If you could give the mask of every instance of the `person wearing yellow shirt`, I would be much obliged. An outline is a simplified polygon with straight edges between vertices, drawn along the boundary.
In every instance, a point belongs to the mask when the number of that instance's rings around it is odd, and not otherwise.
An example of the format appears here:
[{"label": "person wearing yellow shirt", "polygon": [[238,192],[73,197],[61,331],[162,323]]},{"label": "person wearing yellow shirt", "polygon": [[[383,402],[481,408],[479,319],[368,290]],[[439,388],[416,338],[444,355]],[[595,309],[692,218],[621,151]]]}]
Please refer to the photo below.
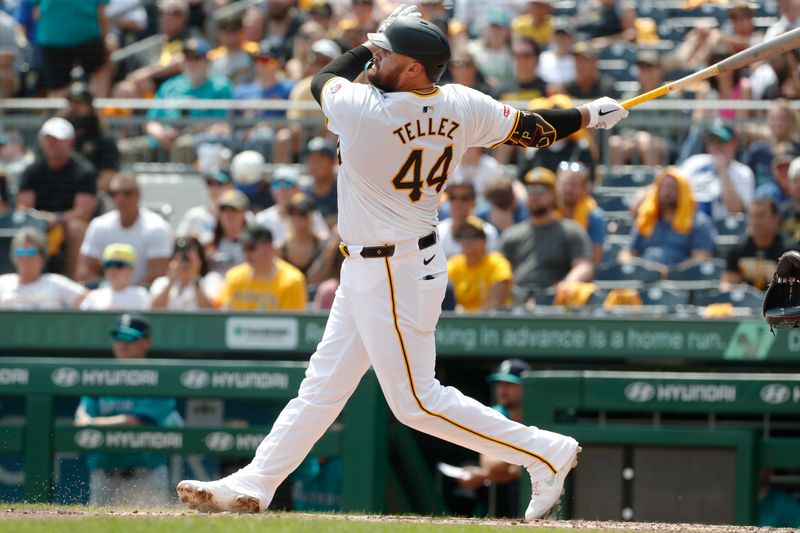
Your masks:
[{"label": "person wearing yellow shirt", "polygon": [[550,44],[554,31],[553,27],[552,14],[553,8],[551,0],[527,0],[523,13],[513,19],[511,23],[512,35],[519,35],[535,40],[540,47],[545,48]]},{"label": "person wearing yellow shirt", "polygon": [[498,252],[486,253],[486,234],[484,230],[484,223],[480,218],[470,215],[456,236],[462,247],[462,254],[452,257],[448,262],[448,273],[450,281],[453,286],[457,306],[457,310],[468,312],[487,311],[511,304],[512,269],[506,258]]},{"label": "person wearing yellow shirt", "polygon": [[305,276],[297,268],[275,256],[271,233],[268,229],[260,227],[250,227],[241,236],[245,255],[245,262],[228,270],[219,298],[220,307],[225,310],[236,311],[289,310],[305,310],[307,305],[307,293]]}]

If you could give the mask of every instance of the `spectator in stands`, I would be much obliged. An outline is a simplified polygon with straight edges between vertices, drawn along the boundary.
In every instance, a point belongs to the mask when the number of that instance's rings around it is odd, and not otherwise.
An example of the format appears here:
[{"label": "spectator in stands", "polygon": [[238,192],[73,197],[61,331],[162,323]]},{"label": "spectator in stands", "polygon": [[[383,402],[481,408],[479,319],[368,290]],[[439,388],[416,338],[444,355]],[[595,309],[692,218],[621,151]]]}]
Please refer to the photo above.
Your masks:
[{"label": "spectator in stands", "polygon": [[768,40],[800,26],[800,3],[795,0],[778,0],[778,12],[781,14],[779,20],[770,25],[765,33],[764,40]]},{"label": "spectator in stands", "polygon": [[153,309],[162,309],[188,311],[195,311],[199,309],[213,309],[215,300],[218,295],[223,279],[217,272],[209,272],[208,265],[201,243],[195,237],[183,237],[176,240],[173,254],[168,265],[167,275],[157,278],[150,287],[151,305]]},{"label": "spectator in stands", "polygon": [[[311,45],[318,40],[326,38],[329,34],[320,22],[314,20],[312,15],[312,19],[303,23],[294,39],[293,46],[293,55],[286,63],[285,70],[288,78],[296,82],[305,77],[308,69],[307,59],[311,51]],[[329,4],[323,4],[329,9]],[[312,9],[318,5],[317,3]]]},{"label": "spectator in stands", "polygon": [[177,237],[192,237],[198,239],[201,244],[206,245],[213,241],[216,222],[219,212],[219,200],[223,193],[233,189],[233,182],[229,173],[221,170],[212,170],[204,175],[209,201],[208,205],[200,205],[193,207],[186,212],[178,225],[176,232]]},{"label": "spectator in stands", "polygon": [[[547,94],[563,93],[567,84],[574,82],[576,77],[575,58],[572,52],[574,44],[574,36],[570,27],[564,24],[560,24],[555,27],[551,46],[540,54],[537,70],[539,76],[547,85]],[[532,2],[536,5],[541,5],[541,2]]]},{"label": "spectator in stands", "polygon": [[[297,192],[291,199],[287,208],[288,220],[285,239],[275,251],[276,255],[298,269],[307,277],[315,263],[324,260],[322,256],[326,241],[314,232],[312,225],[312,216],[316,211],[313,201],[308,195],[302,192]],[[309,279],[309,284],[314,285]]]},{"label": "spectator in stands", "polygon": [[763,184],[756,188],[755,197],[767,197],[772,199],[779,206],[783,204],[791,198],[791,186],[788,173],[790,163],[799,155],[793,143],[789,142],[785,142],[777,145],[773,148],[772,163],[772,181]]},{"label": "spectator in stands", "polygon": [[289,127],[292,134],[293,154],[299,154],[305,139],[319,134],[319,128],[315,125],[305,125],[300,122],[310,119],[317,119],[322,120],[323,116],[311,92],[311,83],[313,76],[331,61],[343,53],[337,42],[327,39],[320,39],[312,44],[310,53],[307,59],[308,64],[307,75],[295,84],[288,99],[294,104],[314,104],[308,109],[300,109],[299,106],[294,106],[289,109],[286,116],[290,121]]},{"label": "spectator in stands", "polygon": [[106,246],[115,243],[124,243],[132,246],[136,255],[136,263],[131,283],[149,286],[154,279],[165,274],[172,251],[173,235],[170,225],[156,213],[139,205],[141,197],[140,189],[135,175],[127,172],[121,172],[112,179],[109,192],[115,205],[115,209],[92,220],[80,249],[79,280],[84,281],[96,280],[101,274],[101,259]]},{"label": "spectator in stands", "polygon": [[331,235],[327,240],[320,255],[320,260],[314,263],[307,274],[307,282],[311,285],[317,285],[311,307],[313,311],[331,310],[335,294],[340,282],[341,267],[345,258],[340,249],[341,240],[338,230],[338,226],[334,225],[331,229]]},{"label": "spectator in stands", "polygon": [[510,20],[508,14],[496,8],[487,9],[488,23],[481,33],[481,38],[469,41],[467,45],[468,50],[487,83],[496,91],[514,81],[514,64],[510,44],[510,32],[509,28]]},{"label": "spectator in stands", "polygon": [[51,258],[49,268],[56,271],[62,271],[70,278],[75,278],[78,253],[88,225],[97,205],[96,188],[97,176],[95,168],[74,150],[75,131],[71,123],[64,118],[54,117],[44,123],[39,133],[41,155],[23,171],[16,200],[16,209],[36,209],[47,219],[49,226],[48,238],[51,254],[57,254],[55,261]]},{"label": "spectator in stands", "polygon": [[489,95],[496,95],[496,89],[490,85],[477,67],[472,55],[466,47],[454,50],[450,61],[448,65],[448,69],[445,74],[452,82],[467,86]]},{"label": "spectator in stands", "polygon": [[575,68],[576,76],[574,81],[566,85],[565,92],[576,99],[593,99],[605,95],[614,98],[617,93],[612,80],[606,75],[601,73],[598,66],[598,49],[584,41],[578,41],[573,48],[573,55],[575,59]]},{"label": "spectator in stands", "polygon": [[[322,29],[322,34],[318,38],[328,37],[334,34],[336,29],[337,17],[334,16],[334,10],[331,2],[327,0],[314,0],[311,6],[308,10],[309,21],[320,25]],[[295,38],[295,47],[296,47],[299,34],[303,31],[303,26]],[[305,57],[303,56],[295,56],[298,57]]]},{"label": "spectator in stands", "polygon": [[497,310],[497,308],[511,305],[512,270],[508,261],[500,252],[487,252],[487,234],[484,229],[488,224],[474,215],[469,215],[455,234],[461,249],[461,253],[448,257],[448,276],[453,288],[458,311],[472,312]]},{"label": "spectator in stands", "polygon": [[8,252],[16,272],[0,275],[0,309],[25,309],[34,310],[67,309],[77,308],[87,292],[83,286],[59,274],[43,274],[48,252],[46,236],[41,232],[31,227],[22,227],[14,234]]},{"label": "spectator in stands", "polygon": [[[729,100],[746,101],[752,99],[752,91],[749,77],[745,68],[735,69],[735,70],[722,72],[700,84],[700,88],[696,93],[695,98],[699,100]],[[695,121],[703,121],[715,116],[721,119],[731,121],[738,119],[744,119],[748,117],[749,111],[742,109],[737,110],[728,108],[713,110],[706,109],[702,106],[698,106],[693,115]],[[717,47],[711,51],[709,59],[710,64],[718,63],[730,56],[726,49]]]},{"label": "spectator in stands", "polygon": [[312,178],[313,183],[306,191],[310,196],[314,204],[330,227],[337,223],[338,209],[337,180],[337,148],[333,143],[321,137],[314,137],[308,143],[306,148],[305,165],[306,172]]},{"label": "spectator in stands", "polygon": [[598,267],[603,261],[603,252],[606,230],[605,214],[591,196],[591,181],[588,169],[581,163],[564,161],[559,166],[556,181],[558,211],[561,215],[578,223],[587,233],[591,242],[593,264]]},{"label": "spectator in stands", "polygon": [[523,12],[514,18],[511,23],[511,28],[513,36],[521,36],[532,39],[543,49],[547,47],[557,32],[554,28],[552,17],[553,6],[551,0],[526,0]]},{"label": "spectator in stands", "polygon": [[36,42],[41,48],[43,67],[41,73],[44,86],[50,97],[65,95],[71,80],[71,70],[77,63],[90,76],[93,93],[102,97],[109,96],[112,71],[106,47],[105,40],[110,28],[105,12],[107,0],[84,0],[78,3],[61,2],[52,0],[39,0],[38,5],[38,21]]},{"label": "spectator in stands", "polygon": [[708,24],[700,19],[685,37],[676,56],[682,68],[698,69],[713,63],[710,58],[711,51],[716,48],[725,50],[727,57],[748,47],[759,43],[763,38],[763,33],[755,29],[754,20],[754,12],[748,0],[734,0],[728,3],[728,22],[718,29],[715,24]]},{"label": "spectator in stands", "polygon": [[[462,253],[461,243],[457,236],[464,227],[468,219],[474,213],[477,198],[475,185],[471,182],[458,180],[453,177],[448,180],[446,205],[442,206],[441,210],[447,217],[442,216],[438,228],[439,237],[446,257],[450,258]],[[497,229],[487,222],[482,229],[486,236],[485,247],[487,251],[496,251],[498,247],[499,235]]]},{"label": "spectator in stands", "polygon": [[781,230],[789,239],[796,242],[800,242],[800,157],[793,160],[790,164],[788,170],[788,177],[790,185],[791,199],[786,201],[780,208]]},{"label": "spectator in stands", "polygon": [[766,122],[768,129],[768,137],[764,139],[755,141],[749,144],[742,161],[749,166],[754,173],[756,185],[760,186],[766,183],[772,182],[773,170],[772,160],[773,148],[782,143],[788,142],[793,144],[796,151],[800,152],[800,117],[787,99],[780,98],[773,101],[766,115]]},{"label": "spectator in stands", "polygon": [[130,244],[114,243],[105,247],[102,257],[102,266],[105,283],[100,287],[91,291],[82,302],[80,308],[86,310],[140,311],[150,309],[150,300],[148,292],[144,287],[132,285],[131,281],[136,263],[136,252]]},{"label": "spectator in stands", "polygon": [[21,86],[21,80],[17,69],[19,57],[22,51],[21,48],[27,44],[21,29],[17,23],[11,15],[5,12],[0,12],[0,98],[4,99],[13,97],[19,90]]},{"label": "spectator in stands", "polygon": [[524,302],[535,293],[555,286],[561,282],[582,281],[591,281],[593,277],[592,254],[588,234],[574,221],[557,217],[555,186],[555,176],[550,172],[534,170],[526,175],[530,219],[513,226],[503,232],[500,243],[500,250],[513,267],[515,292],[518,299]]},{"label": "spectator in stands", "polygon": [[[273,172],[271,182],[271,192],[275,201],[274,205],[260,212],[255,215],[255,223],[260,226],[269,229],[276,245],[280,246],[286,238],[288,219],[288,207],[292,198],[300,191],[299,183],[300,173],[295,167],[289,166],[276,167]],[[327,223],[319,212],[315,211],[312,216],[312,227],[314,232],[323,239],[327,239],[330,233]]]},{"label": "spectator in stands", "polygon": [[[645,129],[635,130],[627,128],[620,128],[609,140],[610,157],[613,165],[621,165],[631,163],[637,163],[647,165],[662,165],[672,159],[672,153],[677,151],[674,138],[674,129],[657,126],[659,118],[663,116],[661,111],[641,110],[638,115],[654,119],[648,122]],[[625,100],[650,91],[665,84],[663,60],[655,50],[640,50],[636,56],[638,88],[620,96]],[[681,97],[680,92],[669,92],[661,98],[674,99]]]},{"label": "spectator in stands", "polygon": [[[256,65],[256,76],[255,81],[234,87],[233,98],[243,100],[288,100],[295,82],[287,78],[283,68],[283,61],[266,39],[259,46],[255,53]],[[263,154],[266,160],[278,163],[291,163],[291,131],[285,128],[276,133],[273,125],[268,122],[263,122],[236,133],[240,139],[239,143],[243,149],[253,149]],[[286,116],[286,112],[282,110],[247,110],[242,113],[245,118],[282,118]]]},{"label": "spectator in stands", "polygon": [[712,257],[715,247],[716,231],[709,217],[696,207],[689,181],[680,170],[674,167],[666,167],[655,176],[653,185],[649,187],[645,196],[637,209],[635,225],[631,232],[631,243],[620,251],[618,258],[619,262],[625,262],[637,257],[662,265],[665,271],[669,268],[699,262]]},{"label": "spectator in stands", "polygon": [[104,131],[96,110],[93,105],[93,95],[89,86],[82,82],[74,82],[70,87],[66,97],[68,105],[64,116],[71,122],[75,130],[75,150],[92,163],[97,171],[97,191],[108,192],[111,179],[120,169],[120,156],[116,141],[113,136]]},{"label": "spectator in stands", "polygon": [[515,37],[511,44],[511,51],[513,59],[513,80],[499,90],[501,100],[515,101],[528,100],[542,97],[546,95],[546,83],[537,75],[537,68],[540,52],[539,46],[534,40],[524,37]]},{"label": "spectator in stands", "polygon": [[218,215],[212,242],[208,245],[206,253],[209,259],[211,270],[224,276],[227,271],[245,260],[245,253],[242,240],[247,224],[247,217],[250,204],[245,194],[238,190],[234,189],[224,192],[218,199]]},{"label": "spectator in stands", "polygon": [[[501,517],[519,517],[518,500],[518,480],[522,471],[519,466],[506,463],[495,458],[481,454],[479,466],[466,466],[465,470],[469,477],[458,480],[459,485],[474,490],[490,484],[496,485],[499,491],[496,496],[499,502],[496,514]],[[521,359],[508,359],[499,364],[495,372],[487,377],[487,382],[493,385],[495,403],[492,407],[504,416],[516,421],[522,422],[522,397],[523,391],[521,373],[531,370],[531,366]]]},{"label": "spectator in stands", "polygon": [[219,41],[219,46],[211,50],[208,55],[210,63],[209,73],[211,77],[218,77],[227,78],[235,86],[250,83],[255,79],[255,63],[253,55],[258,51],[258,43],[251,41],[246,41],[243,29],[243,18],[239,15],[232,15],[218,21],[217,26]]},{"label": "spectator in stands", "polygon": [[755,187],[753,174],[750,168],[735,159],[738,143],[732,128],[722,124],[715,124],[708,129],[706,139],[707,153],[694,155],[685,160],[680,167],[682,174],[686,176],[691,186],[694,199],[698,202],[700,209],[707,213],[714,220],[720,220],[729,214],[745,212],[753,197]]},{"label": "spectator in stands", "polygon": [[[162,506],[169,498],[170,490],[166,455],[137,452],[130,453],[94,453],[86,455],[90,474],[90,504],[95,505],[106,505],[146,507]],[[126,397],[95,397],[83,396],[75,413],[74,424],[79,427],[96,427],[100,428],[142,426],[166,428],[183,426],[183,421],[176,409],[176,400],[172,398]],[[111,332],[113,353],[115,358],[122,360],[144,360],[151,346],[151,327],[149,321],[142,315],[126,313],[120,316]]]},{"label": "spectator in stands", "polygon": [[520,12],[520,5],[514,0],[493,0],[490,8],[484,0],[455,0],[453,18],[457,25],[465,30],[471,39],[483,34],[484,30],[501,16],[505,19],[504,26],[510,26],[510,20]]},{"label": "spectator in stands", "polygon": [[148,12],[139,0],[110,0],[106,8],[106,15],[109,21],[110,28],[106,40],[109,54],[137,40],[138,36],[148,28]]},{"label": "spectator in stands", "polygon": [[236,189],[246,194],[250,203],[250,208],[255,212],[271,206],[275,203],[268,180],[269,175],[266,171],[266,162],[264,157],[260,152],[253,150],[245,150],[236,154],[230,161],[229,169]]},{"label": "spectator in stands", "polygon": [[24,170],[35,161],[34,151],[29,148],[23,135],[19,132],[6,130],[4,133],[0,133],[0,166],[4,171],[8,180],[9,190],[13,192],[17,191],[19,187],[19,181]]},{"label": "spectator in stands", "polygon": [[137,60],[140,66],[128,74],[123,81],[115,85],[113,96],[134,98],[139,97],[152,97],[162,82],[180,72],[183,61],[183,51],[184,43],[190,38],[189,23],[189,6],[187,0],[159,0],[158,4],[160,37],[160,47],[148,50]]},{"label": "spectator in stands", "polygon": [[[533,168],[544,167],[555,173],[562,161],[573,162],[581,162],[589,171],[591,181],[595,180],[597,150],[592,136],[583,131],[579,131],[565,138],[557,140],[547,147],[538,149],[526,149],[518,159],[517,168],[517,177],[520,182],[524,182],[525,175]],[[531,100],[528,104],[528,109],[568,109],[573,107],[573,100],[565,94],[555,94],[548,97]]]},{"label": "spectator in stands", "polygon": [[616,41],[631,42],[635,41],[637,34],[635,26],[636,16],[636,4],[629,0],[589,0],[582,3],[573,20],[573,24],[577,28],[578,41],[585,41],[593,48],[599,50]]},{"label": "spectator in stands", "polygon": [[[169,153],[169,162],[192,164],[196,157],[195,144],[215,141],[221,144],[227,144],[231,138],[230,125],[223,121],[229,112],[219,109],[199,109],[183,110],[175,108],[158,108],[147,111],[148,121],[145,126],[146,136],[132,139],[121,139],[120,149],[126,162],[151,161],[158,160],[160,151]],[[233,96],[230,83],[226,78],[216,77],[209,77],[209,63],[207,57],[210,48],[206,42],[198,39],[190,39],[183,46],[182,74],[172,77],[161,85],[156,95],[156,100],[182,98],[201,99],[229,99]],[[177,123],[183,116],[194,118],[219,118],[220,122],[209,125],[205,123],[182,129]]]},{"label": "spectator in stands", "polygon": [[475,214],[496,228],[500,234],[511,226],[527,219],[529,215],[525,205],[527,201],[527,193],[523,190],[521,194],[515,191],[515,187],[521,186],[522,182],[515,181],[504,175],[498,175],[487,182],[484,192],[485,201],[478,205],[475,210]]},{"label": "spectator in stands", "polygon": [[493,178],[500,175],[504,175],[505,170],[501,164],[485,149],[481,147],[471,147],[466,152],[463,157],[461,162],[452,172],[449,183],[465,181],[473,184],[479,201],[484,201],[484,192],[489,181]]},{"label": "spectator in stands", "polygon": [[242,237],[247,261],[233,268],[226,275],[218,300],[224,310],[233,311],[262,311],[267,310],[302,311],[306,309],[307,301],[306,283],[302,272],[282,259],[276,257],[271,232],[266,228],[256,226],[247,228]]},{"label": "spectator in stands", "polygon": [[722,274],[720,286],[721,290],[730,290],[732,285],[746,283],[763,291],[771,281],[779,258],[783,253],[796,247],[796,242],[788,242],[780,232],[780,218],[778,206],[771,198],[757,197],[748,207],[748,223],[747,234],[740,237],[737,243],[728,253],[726,269]]},{"label": "spectator in stands", "polygon": [[773,471],[769,469],[760,469],[759,474],[758,509],[758,526],[777,528],[800,528],[800,501],[791,493],[772,483]]},{"label": "spectator in stands", "polygon": [[301,13],[297,8],[293,7],[294,0],[270,0],[267,5],[264,38],[268,40],[272,48],[276,49],[281,60],[284,62],[288,61],[292,56],[292,44],[295,36],[305,20]]}]

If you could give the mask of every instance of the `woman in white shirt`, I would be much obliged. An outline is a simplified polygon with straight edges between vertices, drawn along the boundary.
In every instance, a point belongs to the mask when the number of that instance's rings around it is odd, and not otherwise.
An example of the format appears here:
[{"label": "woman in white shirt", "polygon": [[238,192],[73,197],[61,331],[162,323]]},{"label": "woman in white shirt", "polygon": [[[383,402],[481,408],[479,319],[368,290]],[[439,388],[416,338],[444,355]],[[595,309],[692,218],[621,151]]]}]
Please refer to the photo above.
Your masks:
[{"label": "woman in white shirt", "polygon": [[168,266],[167,276],[158,277],[150,286],[151,304],[153,309],[163,309],[192,311],[200,309],[214,309],[214,301],[224,280],[218,272],[209,272],[206,258],[201,245],[197,239],[193,237],[177,238],[174,251]]},{"label": "woman in white shirt", "polygon": [[84,310],[104,310],[129,311],[146,310],[150,308],[150,297],[145,287],[130,285],[136,262],[136,252],[130,244],[114,243],[105,247],[102,257],[102,266],[105,280],[103,286],[90,292],[81,304],[80,308]]},{"label": "woman in white shirt", "polygon": [[88,292],[83,286],[59,274],[41,274],[47,259],[47,241],[45,235],[35,228],[23,227],[12,238],[10,249],[11,260],[15,267],[16,272],[0,276],[0,309],[35,310],[69,309],[77,307]]}]

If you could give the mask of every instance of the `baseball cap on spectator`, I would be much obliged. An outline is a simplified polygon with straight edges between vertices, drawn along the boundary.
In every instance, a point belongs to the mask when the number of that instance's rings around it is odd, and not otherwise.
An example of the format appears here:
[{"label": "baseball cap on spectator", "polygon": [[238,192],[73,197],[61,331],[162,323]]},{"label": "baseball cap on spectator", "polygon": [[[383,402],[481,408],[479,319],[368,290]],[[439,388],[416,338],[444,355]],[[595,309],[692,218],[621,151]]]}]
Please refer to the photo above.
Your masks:
[{"label": "baseball cap on spectator", "polygon": [[295,210],[301,213],[306,214],[314,211],[315,205],[312,199],[306,194],[302,192],[298,192],[292,196],[286,211],[290,214]]},{"label": "baseball cap on spectator", "polygon": [[223,170],[215,169],[210,171],[205,174],[205,179],[207,183],[214,182],[221,185],[225,185],[232,182],[232,179],[229,173]]},{"label": "baseball cap on spectator", "polygon": [[523,372],[531,370],[530,365],[523,360],[514,358],[503,361],[497,368],[495,372],[486,378],[489,383],[501,381],[516,384],[522,384],[521,375]]},{"label": "baseball cap on spectator", "polygon": [[79,102],[88,104],[92,104],[94,97],[88,84],[81,81],[75,81],[70,86],[66,98],[71,101]]},{"label": "baseball cap on spectator", "polygon": [[135,249],[131,245],[123,243],[113,243],[105,247],[102,256],[102,264],[103,268],[113,267],[134,268],[136,263],[136,254]]},{"label": "baseball cap on spectator", "polygon": [[183,49],[184,57],[206,58],[210,50],[210,46],[205,40],[196,38],[190,38],[184,42]]},{"label": "baseball cap on spectator", "polygon": [[299,170],[290,165],[282,165],[275,168],[272,173],[271,180],[271,186],[278,188],[298,186],[299,182],[300,174]]},{"label": "baseball cap on spectator", "polygon": [[572,27],[567,20],[563,19],[557,19],[552,22],[553,33],[558,34],[573,35],[573,27]]},{"label": "baseball cap on spectator", "polygon": [[595,59],[598,57],[598,52],[596,48],[592,46],[588,43],[584,41],[579,41],[573,46],[572,53],[575,56],[580,56]]},{"label": "baseball cap on spectator", "polygon": [[489,10],[486,17],[487,24],[498,26],[504,28],[508,28],[511,23],[511,17],[506,11],[502,9],[495,8]]},{"label": "baseball cap on spectator", "polygon": [[524,179],[525,183],[530,186],[537,185],[544,185],[553,189],[555,188],[556,180],[556,176],[550,169],[543,167],[535,167],[525,174]]},{"label": "baseball cap on spectator", "polygon": [[188,13],[189,7],[187,0],[160,0],[158,3],[159,10],[163,12],[167,11],[171,8],[184,13]]},{"label": "baseball cap on spectator", "polygon": [[654,50],[645,50],[647,49],[638,51],[636,58],[636,65],[660,66],[660,62],[658,53]]},{"label": "baseball cap on spectator", "polygon": [[798,154],[793,142],[780,142],[773,149],[773,154],[772,165],[773,167],[778,165],[791,163],[799,154]]},{"label": "baseball cap on spectator", "polygon": [[280,52],[277,47],[273,47],[269,40],[265,39],[260,42],[258,48],[253,55],[257,59],[280,59]]},{"label": "baseball cap on spectator", "polygon": [[707,136],[707,140],[710,142],[719,142],[726,143],[730,141],[734,138],[734,134],[732,130],[728,127],[722,124],[717,124],[712,126],[708,129]]},{"label": "baseball cap on spectator", "polygon": [[268,229],[262,226],[247,226],[240,236],[240,240],[245,247],[254,245],[255,243],[262,242],[272,242],[273,238],[272,232]]},{"label": "baseball cap on spectator", "polygon": [[229,30],[239,30],[243,28],[243,18],[238,15],[231,15],[223,18],[218,21],[218,28],[220,31]]},{"label": "baseball cap on spectator", "polygon": [[482,219],[474,215],[469,215],[465,221],[463,226],[456,232],[455,237],[458,240],[464,239],[477,238],[485,240],[487,237],[485,231],[485,224]]},{"label": "baseball cap on spectator", "polygon": [[313,137],[308,143],[306,152],[307,154],[316,153],[320,153],[328,156],[332,158],[336,158],[336,146],[331,142],[321,137]]},{"label": "baseball cap on spectator", "polygon": [[244,193],[236,189],[229,189],[221,195],[218,201],[218,205],[221,210],[224,207],[229,207],[239,211],[246,211],[249,207],[249,199]]},{"label": "baseball cap on spectator", "polygon": [[75,130],[71,123],[66,119],[59,117],[54,117],[47,120],[42,126],[39,134],[40,138],[46,136],[51,136],[57,139],[62,140],[74,139],[75,135]]},{"label": "baseball cap on spectator", "polygon": [[326,0],[315,0],[310,8],[308,12],[312,16],[317,16],[321,18],[326,18],[331,17],[333,13],[333,9],[330,3]]},{"label": "baseball cap on spectator", "polygon": [[342,53],[341,48],[333,41],[329,39],[320,39],[312,43],[311,50],[314,54],[325,57],[331,60],[339,57]]},{"label": "baseball cap on spectator", "polygon": [[143,315],[130,313],[125,313],[118,318],[114,327],[110,332],[112,337],[115,341],[128,342],[134,342],[140,339],[146,338],[150,338],[151,334],[151,326],[149,322]]}]

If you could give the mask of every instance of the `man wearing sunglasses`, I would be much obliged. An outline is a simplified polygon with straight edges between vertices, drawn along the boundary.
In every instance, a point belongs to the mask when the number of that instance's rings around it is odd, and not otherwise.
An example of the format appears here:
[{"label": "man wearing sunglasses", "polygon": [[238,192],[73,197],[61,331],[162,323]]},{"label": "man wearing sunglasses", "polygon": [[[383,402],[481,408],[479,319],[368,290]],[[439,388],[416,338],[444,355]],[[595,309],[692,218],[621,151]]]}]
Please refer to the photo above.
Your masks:
[{"label": "man wearing sunglasses", "polygon": [[[162,454],[135,452],[131,453],[93,453],[86,456],[90,472],[90,503],[94,505],[163,506],[168,497],[168,483],[167,456]],[[176,400],[171,398],[126,397],[108,396],[98,397],[82,396],[75,414],[74,425],[81,427],[115,427],[136,426],[183,427],[183,421],[176,409]],[[146,358],[151,345],[151,327],[149,321],[142,315],[127,313],[119,316],[111,332],[113,357],[122,360],[136,360]]]},{"label": "man wearing sunglasses", "polygon": [[209,201],[209,205],[199,205],[190,209],[185,213],[176,230],[176,237],[196,237],[204,246],[213,240],[219,210],[218,203],[221,196],[227,191],[233,189],[233,180],[228,172],[220,170],[211,170],[205,174],[204,178]]}]

